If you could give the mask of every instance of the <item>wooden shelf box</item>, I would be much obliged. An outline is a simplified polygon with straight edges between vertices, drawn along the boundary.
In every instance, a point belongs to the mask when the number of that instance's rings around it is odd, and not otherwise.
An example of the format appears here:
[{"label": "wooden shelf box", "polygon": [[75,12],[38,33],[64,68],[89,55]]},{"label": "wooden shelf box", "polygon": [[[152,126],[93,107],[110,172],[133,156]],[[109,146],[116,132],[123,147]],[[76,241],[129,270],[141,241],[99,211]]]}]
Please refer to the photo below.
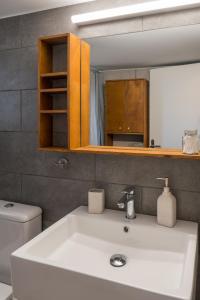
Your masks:
[{"label": "wooden shelf box", "polygon": [[70,33],[60,35],[43,37],[39,39],[38,45],[39,49],[38,85],[39,101],[38,105],[39,107],[39,146],[40,150],[53,151],[67,151],[81,146],[80,137],[81,91],[81,42],[80,38]]}]

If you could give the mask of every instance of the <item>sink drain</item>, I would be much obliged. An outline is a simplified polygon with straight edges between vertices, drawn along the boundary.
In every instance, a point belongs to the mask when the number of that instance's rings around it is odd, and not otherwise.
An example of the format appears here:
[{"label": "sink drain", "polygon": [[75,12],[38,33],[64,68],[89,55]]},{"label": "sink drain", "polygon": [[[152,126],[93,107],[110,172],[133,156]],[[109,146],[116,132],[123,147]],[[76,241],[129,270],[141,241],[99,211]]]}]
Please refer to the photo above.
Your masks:
[{"label": "sink drain", "polygon": [[126,256],[120,254],[117,254],[113,255],[110,259],[110,264],[114,267],[122,267],[126,265],[127,261],[127,260]]}]

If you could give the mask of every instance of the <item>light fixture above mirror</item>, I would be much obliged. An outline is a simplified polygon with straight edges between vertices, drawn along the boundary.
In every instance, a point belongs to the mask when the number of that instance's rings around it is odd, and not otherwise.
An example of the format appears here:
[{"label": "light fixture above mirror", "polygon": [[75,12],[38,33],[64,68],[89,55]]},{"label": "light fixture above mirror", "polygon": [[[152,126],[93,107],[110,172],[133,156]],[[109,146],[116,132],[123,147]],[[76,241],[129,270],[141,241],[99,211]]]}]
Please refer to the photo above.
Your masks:
[{"label": "light fixture above mirror", "polygon": [[173,11],[183,9],[194,8],[200,6],[200,0],[158,0],[154,1],[146,2],[130,5],[109,9],[96,11],[82,14],[74,15],[71,17],[72,23],[79,25],[83,25],[102,22],[133,17],[144,15],[148,15],[158,13]]}]

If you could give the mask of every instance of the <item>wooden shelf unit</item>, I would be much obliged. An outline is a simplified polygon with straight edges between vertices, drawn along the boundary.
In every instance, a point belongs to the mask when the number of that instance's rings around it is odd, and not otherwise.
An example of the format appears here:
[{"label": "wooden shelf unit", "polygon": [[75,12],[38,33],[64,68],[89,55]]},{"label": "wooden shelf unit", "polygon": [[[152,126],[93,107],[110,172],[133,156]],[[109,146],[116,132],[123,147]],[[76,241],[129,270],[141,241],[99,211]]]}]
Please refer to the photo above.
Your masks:
[{"label": "wooden shelf unit", "polygon": [[80,113],[81,76],[81,42],[80,38],[70,33],[60,35],[41,37],[38,42],[39,53],[38,80],[38,100],[39,130],[39,150],[64,152],[81,146],[80,139]]}]

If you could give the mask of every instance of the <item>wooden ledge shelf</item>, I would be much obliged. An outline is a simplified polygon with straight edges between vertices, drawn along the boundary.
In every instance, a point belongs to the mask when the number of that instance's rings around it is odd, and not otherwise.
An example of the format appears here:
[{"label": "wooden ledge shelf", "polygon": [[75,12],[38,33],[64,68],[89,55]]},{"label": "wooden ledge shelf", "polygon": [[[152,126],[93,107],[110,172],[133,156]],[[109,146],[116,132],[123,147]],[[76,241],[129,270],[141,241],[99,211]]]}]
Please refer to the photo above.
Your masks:
[{"label": "wooden ledge shelf", "polygon": [[132,132],[130,131],[131,132],[127,132],[113,131],[107,131],[106,134],[111,135],[138,135],[142,136],[145,134],[143,133]]},{"label": "wooden ledge shelf", "polygon": [[40,110],[40,113],[43,114],[66,114],[67,112],[67,110]]},{"label": "wooden ledge shelf", "polygon": [[40,92],[42,93],[55,94],[59,94],[66,93],[67,92],[67,88],[51,88],[49,89],[41,89]]},{"label": "wooden ledge shelf", "polygon": [[195,155],[191,155],[183,154],[181,150],[179,149],[163,149],[143,148],[122,147],[97,146],[85,146],[87,147],[82,147],[70,150],[79,153],[85,153],[104,154],[108,154],[125,155],[147,157],[163,157],[174,158],[185,159],[200,160],[200,154]]},{"label": "wooden ledge shelf", "polygon": [[38,149],[39,151],[54,152],[69,152],[69,150],[67,148],[63,147],[55,147],[51,146],[53,147],[41,147]]},{"label": "wooden ledge shelf", "polygon": [[43,78],[56,79],[65,79],[67,76],[67,72],[54,72],[52,73],[45,73],[40,75],[42,79]]}]

